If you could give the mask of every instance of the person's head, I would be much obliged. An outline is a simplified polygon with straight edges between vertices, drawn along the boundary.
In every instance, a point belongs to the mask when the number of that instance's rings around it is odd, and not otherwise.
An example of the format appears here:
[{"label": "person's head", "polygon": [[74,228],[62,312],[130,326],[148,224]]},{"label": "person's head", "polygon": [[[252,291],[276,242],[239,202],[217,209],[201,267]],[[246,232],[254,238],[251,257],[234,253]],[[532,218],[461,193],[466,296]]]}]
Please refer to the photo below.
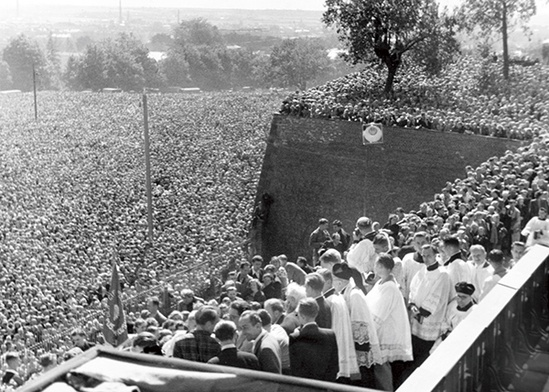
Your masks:
[{"label": "person's head", "polygon": [[238,300],[231,303],[228,311],[229,319],[232,321],[239,327],[239,324],[238,324],[240,317],[245,311],[250,309],[250,305],[245,301],[241,300]]},{"label": "person's head", "polygon": [[181,292],[182,300],[184,304],[190,304],[194,299],[194,294],[193,290],[187,289],[182,289]]},{"label": "person's head", "polygon": [[234,286],[228,286],[226,290],[228,298],[232,301],[235,301],[237,298],[237,293],[238,295],[237,288]]},{"label": "person's head", "polygon": [[307,297],[311,297],[315,298],[321,295],[324,287],[325,282],[323,277],[319,273],[315,272],[307,275],[305,279],[305,289]]},{"label": "person's head", "polygon": [[148,297],[147,304],[148,310],[151,314],[155,314],[158,310],[160,306],[160,302],[158,298],[159,297],[150,297],[149,299]]},{"label": "person's head", "polygon": [[272,322],[272,319],[268,311],[264,309],[259,309],[258,308],[257,313],[261,319],[262,325],[264,329],[269,330]]},{"label": "person's head", "polygon": [[470,252],[471,258],[475,264],[479,265],[484,263],[486,259],[486,251],[482,245],[476,244],[477,245],[472,245],[470,248]]},{"label": "person's head", "polygon": [[81,329],[75,329],[71,334],[71,338],[74,345],[74,346],[79,347],[81,348],[85,346],[86,342],[86,333]]},{"label": "person's head", "polygon": [[288,262],[288,257],[284,254],[282,254],[277,257],[277,258],[279,262],[281,267],[285,267],[286,266]]},{"label": "person's head", "polygon": [[382,279],[384,279],[390,276],[395,265],[393,257],[388,254],[384,253],[379,255],[379,256],[374,267],[374,271],[376,276]]},{"label": "person's head", "polygon": [[20,357],[18,353],[16,352],[9,352],[5,354],[5,360],[8,367],[12,369],[16,369],[20,364]]},{"label": "person's head", "polygon": [[466,282],[458,282],[455,286],[457,297],[456,296],[457,303],[460,308],[463,308],[472,302],[472,296],[475,290],[474,285]]},{"label": "person's head", "polygon": [[327,269],[331,271],[334,265],[342,262],[341,256],[340,252],[335,249],[328,249],[327,251],[322,254],[319,258],[320,263],[321,267]]},{"label": "person's head", "polygon": [[421,252],[422,250],[423,245],[429,243],[428,233],[422,231],[421,232],[417,232],[414,234],[412,244],[416,252]]},{"label": "person's head", "polygon": [[376,253],[379,254],[389,252],[391,245],[388,235],[385,233],[379,233],[374,237],[373,242],[374,248]]},{"label": "person's head", "polygon": [[146,330],[147,326],[146,320],[142,318],[138,318],[134,323],[134,329],[136,333],[144,332]]},{"label": "person's head", "polygon": [[315,272],[317,272],[323,277],[325,282],[324,285],[323,292],[325,292],[329,290],[333,287],[333,278],[331,270],[326,269],[324,268],[320,268],[320,269]]},{"label": "person's head", "polygon": [[360,232],[363,235],[367,234],[372,231],[372,221],[370,218],[366,217],[361,217],[357,220],[356,227]]},{"label": "person's head", "polygon": [[259,255],[257,255],[252,258],[252,265],[254,270],[258,271],[262,268],[263,264],[263,258]]},{"label": "person's head", "polygon": [[308,324],[306,323],[314,322],[319,312],[319,308],[318,304],[314,298],[305,298],[300,301],[297,308],[298,318],[301,325]]},{"label": "person's head", "polygon": [[338,231],[342,228],[342,222],[339,220],[334,220],[332,223],[332,227],[333,231],[337,232]]},{"label": "person's head", "polygon": [[263,329],[261,319],[259,315],[254,311],[249,310],[244,312],[241,316],[239,320],[240,327],[243,334],[249,341],[256,339],[261,333]]},{"label": "person's head", "polygon": [[320,218],[318,222],[318,226],[320,230],[328,230],[329,226],[329,221],[327,219],[323,218]]},{"label": "person's head", "polygon": [[284,312],[284,305],[282,301],[282,300],[276,298],[273,298],[266,300],[264,304],[264,309],[268,312],[271,317],[272,320],[278,320],[280,317]]},{"label": "person's head", "polygon": [[155,335],[149,332],[143,332],[138,334],[135,338],[132,343],[132,351],[138,353],[145,353],[154,351],[150,349],[154,349],[158,347],[158,343],[157,339]]},{"label": "person's head", "polygon": [[49,370],[57,365],[57,355],[53,353],[44,353],[46,354],[42,354],[39,358],[39,363],[41,367],[42,367],[44,371],[48,371]]},{"label": "person's head", "polygon": [[202,306],[197,312],[195,318],[196,318],[197,328],[204,330],[211,333],[219,320],[219,316],[215,308],[208,306]]},{"label": "person's head", "polygon": [[240,264],[240,270],[241,274],[248,274],[250,271],[250,263],[247,261],[242,261]]},{"label": "person's head", "polygon": [[488,254],[487,259],[488,261],[495,270],[497,270],[503,266],[504,260],[504,256],[502,251],[498,249],[492,249]]},{"label": "person's head", "polygon": [[223,320],[216,324],[213,332],[216,338],[220,344],[230,344],[235,342],[237,337],[237,329],[236,325],[233,321],[227,320]]},{"label": "person's head", "polygon": [[263,276],[263,282],[264,286],[268,286],[270,284],[274,281],[274,277],[273,274],[269,273],[265,273]]},{"label": "person's head", "polygon": [[428,266],[432,265],[436,263],[437,263],[436,257],[437,253],[437,250],[435,246],[431,244],[426,244],[422,246],[421,253],[424,260],[425,265]]},{"label": "person's head", "polygon": [[349,283],[350,279],[353,278],[355,285],[362,290],[365,295],[366,293],[366,287],[365,289],[361,273],[356,269],[350,266],[346,263],[340,263],[334,265],[332,269],[333,285],[337,292],[341,292]]},{"label": "person's head", "polygon": [[227,275],[227,277],[226,282],[230,281],[234,282],[235,281],[237,276],[237,272],[235,271],[229,271]]},{"label": "person's head", "polygon": [[512,245],[511,252],[513,260],[516,262],[522,258],[522,257],[525,253],[525,243],[521,241],[515,241]]},{"label": "person's head", "polygon": [[460,243],[458,238],[453,236],[448,236],[450,237],[445,237],[443,240],[441,249],[445,256],[449,257],[460,251]]},{"label": "person's head", "polygon": [[547,218],[547,212],[546,208],[542,207],[539,208],[538,217],[539,219],[544,220]]},{"label": "person's head", "polygon": [[304,268],[308,265],[307,259],[305,257],[301,256],[299,256],[296,261],[296,263],[299,267],[303,269]]},{"label": "person's head", "polygon": [[306,292],[304,287],[292,281],[287,287],[286,292],[286,309],[287,313],[291,313],[295,311],[300,300],[306,297]]},{"label": "person's head", "polygon": [[[279,267],[280,269],[281,263],[278,256],[273,256],[271,259],[269,264],[273,266],[276,272],[276,269],[277,271]],[[267,270],[267,267],[264,269]]]}]

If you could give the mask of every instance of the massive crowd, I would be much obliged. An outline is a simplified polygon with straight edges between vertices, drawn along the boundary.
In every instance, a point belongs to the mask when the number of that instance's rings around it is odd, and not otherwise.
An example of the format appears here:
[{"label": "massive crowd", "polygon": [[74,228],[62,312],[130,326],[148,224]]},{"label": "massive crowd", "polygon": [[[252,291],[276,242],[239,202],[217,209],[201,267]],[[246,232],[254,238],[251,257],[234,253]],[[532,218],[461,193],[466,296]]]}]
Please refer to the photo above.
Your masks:
[{"label": "massive crowd", "polygon": [[511,68],[511,78],[509,83],[502,83],[498,76],[501,72],[501,64],[464,56],[444,69],[439,76],[429,76],[416,66],[404,66],[397,76],[392,97],[388,97],[383,94],[384,69],[368,66],[362,71],[345,76],[317,87],[289,95],[284,101],[280,110],[283,114],[306,117],[366,122],[380,122],[390,126],[433,129],[444,132],[456,132],[528,140],[540,134],[541,130],[549,126],[549,71],[542,65],[523,66],[518,64]]},{"label": "massive crowd", "polygon": [[[395,210],[384,225],[361,218],[348,236],[337,221],[331,231],[323,220],[312,243],[313,254],[291,262],[281,254],[269,260],[255,258],[246,263],[246,237],[270,113],[279,98],[272,94],[214,94],[197,97],[153,96],[149,100],[154,188],[154,247],[148,242],[141,132],[141,103],[136,95],[44,94],[40,103],[40,122],[29,120],[32,108],[29,95],[1,97],[0,130],[3,140],[0,150],[0,259],[2,265],[0,313],[2,368],[14,384],[87,349],[100,342],[112,260],[119,262],[130,333],[127,349],[221,364],[237,363],[244,367],[391,390],[415,368],[508,270],[532,242],[549,243],[549,228],[544,227],[548,203],[548,150],[543,131],[548,119],[544,91],[527,82],[509,97],[469,95],[467,85],[434,96],[433,80],[423,83],[424,87],[406,91],[395,91],[399,107],[422,112],[396,112],[363,86],[369,71],[332,82],[333,86],[306,92],[311,95],[285,101],[285,113],[306,116],[352,119],[357,107],[374,116],[394,114],[459,123],[468,112],[472,123],[496,128],[505,120],[505,137],[534,138],[529,146],[485,162],[477,168],[467,167],[467,177],[448,183],[440,193],[414,211]],[[425,302],[432,271],[438,276],[437,301]],[[315,338],[326,343],[310,345],[301,335],[310,332],[314,321],[321,328]],[[206,351],[195,352],[189,349],[189,339],[200,339]],[[532,68],[516,69],[526,79],[533,77]],[[473,62],[463,59],[462,74]],[[425,127],[415,119],[407,125]],[[352,105],[340,111],[338,104]],[[315,357],[331,359],[316,363]],[[455,118],[447,110],[454,106]]]},{"label": "massive crowd", "polygon": [[171,296],[173,302],[178,301],[183,287],[202,291],[211,286],[228,263],[246,256],[248,221],[251,215],[270,117],[281,98],[276,92],[256,93],[221,93],[196,96],[168,95],[151,95],[148,100],[153,188],[154,248],[148,244],[143,145],[143,117],[141,96],[133,94],[39,93],[38,98],[39,122],[34,122],[32,95],[0,95],[0,132],[0,259],[2,271],[0,279],[0,333],[2,354],[15,349],[25,355],[35,368],[40,354],[54,351],[60,358],[72,345],[69,331],[76,327],[83,328],[90,338],[97,335],[102,323],[102,308],[110,279],[112,259],[117,261],[123,276],[124,296],[130,311],[140,310],[148,295]]}]

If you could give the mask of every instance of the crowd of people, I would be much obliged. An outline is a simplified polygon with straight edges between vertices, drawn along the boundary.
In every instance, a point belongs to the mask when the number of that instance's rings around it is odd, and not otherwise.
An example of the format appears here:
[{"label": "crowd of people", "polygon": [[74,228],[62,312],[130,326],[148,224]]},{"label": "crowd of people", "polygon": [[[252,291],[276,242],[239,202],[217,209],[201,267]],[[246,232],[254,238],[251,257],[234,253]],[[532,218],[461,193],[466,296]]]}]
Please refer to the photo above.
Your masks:
[{"label": "crowd of people", "polygon": [[[311,253],[291,262],[283,255],[247,260],[246,241],[267,127],[279,97],[271,93],[205,95],[198,97],[156,96],[149,100],[153,177],[154,243],[147,236],[147,214],[141,141],[141,105],[135,95],[45,93],[40,102],[40,122],[30,121],[30,96],[1,96],[0,195],[0,332],[4,389],[8,389],[103,341],[101,335],[112,260],[118,261],[131,339],[125,345],[129,350],[391,390],[402,382],[475,306],[533,243],[549,244],[548,140],[542,131],[547,125],[547,92],[533,67],[514,68],[522,83],[506,96],[469,95],[467,69],[478,65],[465,58],[445,80],[424,80],[423,87],[412,89],[413,81],[403,77],[392,101],[384,101],[366,87],[375,78],[371,70],[352,75],[284,102],[284,114],[377,122],[404,116],[412,127],[427,124],[482,124],[505,132],[499,136],[534,139],[530,145],[466,170],[467,177],[450,182],[432,199],[413,211],[396,210],[384,225],[361,217],[355,230],[345,231],[340,221],[321,220],[311,239]],[[465,81],[455,91],[447,89],[461,75]],[[466,132],[477,132],[468,125],[460,128]],[[200,341],[197,352],[190,343]]]},{"label": "crowd of people", "polygon": [[501,63],[464,56],[447,66],[438,76],[430,76],[414,65],[405,66],[399,71],[391,98],[384,95],[382,85],[386,71],[378,67],[368,66],[361,72],[350,74],[317,87],[289,95],[284,101],[280,110],[282,114],[304,117],[380,123],[390,126],[431,129],[446,132],[465,133],[524,140],[529,140],[539,135],[541,130],[549,127],[549,76],[547,68],[539,64],[530,66],[514,65],[511,69],[511,80],[504,84],[497,75],[501,75]]},{"label": "crowd of people", "polygon": [[[397,208],[384,225],[365,217],[358,218],[354,229],[346,231],[339,220],[320,219],[310,238],[311,255],[302,256],[293,262],[284,255],[276,255],[268,261],[257,255],[249,261],[243,259],[233,267],[223,271],[221,292],[211,298],[202,298],[189,289],[181,289],[172,312],[163,315],[159,298],[149,297],[145,309],[128,313],[129,338],[123,349],[138,352],[361,386],[393,391],[417,368],[515,265],[533,244],[549,245],[549,224],[546,219],[549,208],[548,139],[536,138],[530,146],[490,159],[476,168],[467,167],[467,177],[448,183],[435,197],[412,212]],[[71,336],[69,357],[90,348],[85,331],[76,331]],[[20,360],[10,351],[5,363],[13,368]],[[17,370],[6,372],[22,378]],[[52,356],[45,352],[40,359]]]},{"label": "crowd of people", "polygon": [[70,331],[78,326],[94,341],[102,327],[103,305],[110,281],[111,262],[116,259],[122,275],[124,299],[130,312],[144,308],[147,296],[168,293],[174,303],[182,299],[180,293],[184,287],[204,293],[215,284],[222,269],[246,255],[248,222],[251,216],[264,148],[264,137],[270,126],[271,115],[282,97],[274,92],[204,94],[199,96],[153,95],[148,97],[153,189],[153,211],[154,247],[147,238],[147,212],[142,134],[143,114],[140,94],[38,93],[39,122],[33,119],[32,94],[0,95],[0,133],[2,137],[0,148],[0,332],[2,354],[13,351],[20,352],[22,377],[37,367],[41,354],[54,353],[60,358],[72,347]]}]

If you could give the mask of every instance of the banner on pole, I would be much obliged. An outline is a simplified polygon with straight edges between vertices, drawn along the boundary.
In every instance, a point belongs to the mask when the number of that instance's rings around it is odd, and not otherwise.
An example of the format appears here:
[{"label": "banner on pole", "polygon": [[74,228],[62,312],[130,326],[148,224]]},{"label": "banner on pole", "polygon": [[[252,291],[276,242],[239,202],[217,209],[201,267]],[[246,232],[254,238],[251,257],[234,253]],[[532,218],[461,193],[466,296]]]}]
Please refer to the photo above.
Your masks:
[{"label": "banner on pole", "polygon": [[128,337],[127,326],[124,313],[122,300],[120,290],[120,282],[118,270],[116,262],[113,262],[113,266],[111,280],[110,289],[108,295],[108,314],[105,321],[103,332],[106,342],[115,347],[126,341]]},{"label": "banner on pole", "polygon": [[363,124],[362,130],[363,129],[362,133],[363,145],[374,144],[378,144],[383,143],[383,124],[377,123],[370,123],[368,124]]}]

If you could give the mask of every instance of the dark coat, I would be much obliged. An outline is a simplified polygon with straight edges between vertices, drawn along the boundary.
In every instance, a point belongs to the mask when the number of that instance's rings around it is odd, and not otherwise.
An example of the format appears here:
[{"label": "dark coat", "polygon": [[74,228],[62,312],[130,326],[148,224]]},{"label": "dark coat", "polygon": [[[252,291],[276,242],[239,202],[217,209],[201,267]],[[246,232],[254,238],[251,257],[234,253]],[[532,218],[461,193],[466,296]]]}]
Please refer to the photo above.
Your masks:
[{"label": "dark coat", "polygon": [[245,352],[238,350],[234,347],[235,348],[230,348],[224,349],[216,356],[212,358],[207,362],[210,364],[215,364],[253,370],[260,370],[260,365],[257,357],[253,354]]},{"label": "dark coat", "polygon": [[329,329],[320,328],[315,323],[311,323],[304,326],[290,335],[290,356],[291,372],[293,376],[309,378],[332,382],[336,381],[338,369],[338,351],[335,333]]},{"label": "dark coat", "polygon": [[315,320],[317,324],[320,328],[331,328],[332,324],[332,318],[331,311],[329,306],[326,302],[323,296],[321,296],[316,298],[316,301],[319,307],[319,312]]}]

